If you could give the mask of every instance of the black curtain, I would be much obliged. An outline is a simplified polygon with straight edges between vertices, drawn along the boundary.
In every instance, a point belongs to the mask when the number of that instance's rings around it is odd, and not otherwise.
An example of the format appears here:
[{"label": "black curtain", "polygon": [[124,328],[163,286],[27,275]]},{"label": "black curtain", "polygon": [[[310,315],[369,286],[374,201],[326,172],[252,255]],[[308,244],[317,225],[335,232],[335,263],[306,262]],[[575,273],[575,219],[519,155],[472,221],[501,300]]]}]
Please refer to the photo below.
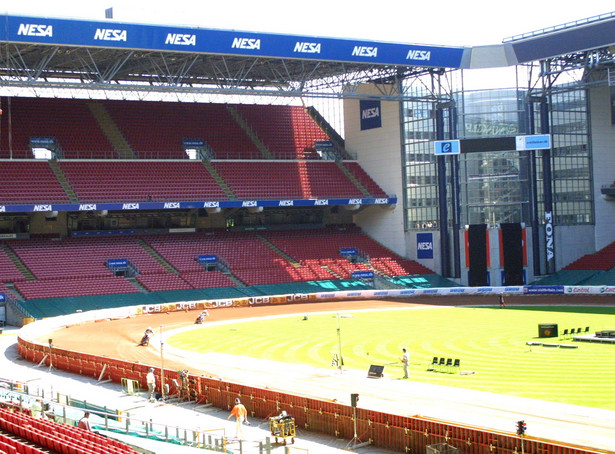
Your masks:
[{"label": "black curtain", "polygon": [[523,255],[522,232],[520,223],[501,223],[502,245],[502,251],[504,262],[504,285],[523,285]]},{"label": "black curtain", "polygon": [[469,256],[470,260],[469,267],[469,286],[484,286],[488,285],[487,272],[487,247],[486,234],[487,224],[480,224],[478,225],[470,225],[468,233],[469,247]]}]

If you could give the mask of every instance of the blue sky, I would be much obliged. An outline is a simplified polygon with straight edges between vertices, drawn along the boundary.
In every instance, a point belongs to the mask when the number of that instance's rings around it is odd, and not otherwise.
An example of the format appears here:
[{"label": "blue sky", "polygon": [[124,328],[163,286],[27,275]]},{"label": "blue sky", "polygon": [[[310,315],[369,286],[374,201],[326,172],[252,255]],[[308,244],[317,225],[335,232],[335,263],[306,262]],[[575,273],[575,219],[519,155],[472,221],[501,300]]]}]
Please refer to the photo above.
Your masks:
[{"label": "blue sky", "polygon": [[615,7],[612,1],[596,0],[557,2],[530,0],[510,0],[503,2],[480,0],[441,0],[437,1],[395,0],[384,2],[333,0],[311,0],[301,1],[275,0],[236,0],[225,2],[206,0],[184,0],[179,2],[130,0],[57,0],[31,0],[27,2],[13,2],[0,6],[0,13],[103,20],[105,9],[113,7],[115,20],[126,22],[186,25],[210,28],[364,39],[408,43],[459,46],[470,46],[498,44],[507,37],[611,12]]}]

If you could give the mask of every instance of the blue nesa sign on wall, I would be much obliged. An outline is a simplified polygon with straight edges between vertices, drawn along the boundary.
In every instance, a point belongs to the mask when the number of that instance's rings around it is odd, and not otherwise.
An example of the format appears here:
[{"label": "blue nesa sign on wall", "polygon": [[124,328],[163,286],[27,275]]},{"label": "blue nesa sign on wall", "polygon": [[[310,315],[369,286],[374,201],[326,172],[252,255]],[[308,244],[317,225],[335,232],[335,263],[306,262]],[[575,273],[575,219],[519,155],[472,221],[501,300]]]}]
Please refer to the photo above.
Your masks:
[{"label": "blue nesa sign on wall", "polygon": [[433,233],[417,233],[417,259],[434,259],[433,246]]},{"label": "blue nesa sign on wall", "polygon": [[379,100],[360,100],[360,120],[361,130],[367,130],[382,127],[381,110],[381,104]]}]

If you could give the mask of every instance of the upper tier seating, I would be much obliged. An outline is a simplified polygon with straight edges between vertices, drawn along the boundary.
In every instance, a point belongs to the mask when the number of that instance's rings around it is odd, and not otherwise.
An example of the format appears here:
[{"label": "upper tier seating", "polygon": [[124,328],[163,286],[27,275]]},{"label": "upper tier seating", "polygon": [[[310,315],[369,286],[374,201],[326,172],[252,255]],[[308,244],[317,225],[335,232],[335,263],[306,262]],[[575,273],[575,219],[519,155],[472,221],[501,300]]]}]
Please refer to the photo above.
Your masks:
[{"label": "upper tier seating", "polygon": [[303,106],[267,106],[267,114],[263,116],[263,106],[255,105],[237,105],[237,110],[260,139],[266,146],[275,159],[317,159],[318,156],[314,148],[314,141],[328,140],[329,138],[312,119]]},{"label": "upper tier seating", "polygon": [[372,196],[377,197],[387,197],[386,193],[381,189],[378,185],[357,162],[345,162],[344,164],[347,168],[353,175]]},{"label": "upper tier seating", "polygon": [[343,172],[333,161],[271,162],[254,161],[252,162],[213,162],[215,169],[238,198],[244,200],[285,198],[283,199],[334,198],[363,197],[362,193],[353,182],[349,180]]},{"label": "upper tier seating", "polygon": [[[89,100],[53,98],[39,98],[11,97],[9,110],[7,98],[2,98],[2,103],[4,114],[0,116],[0,157],[7,158],[11,155],[11,148],[13,158],[33,158],[29,146],[29,142],[32,137],[56,139],[65,157],[96,158],[107,158],[114,157],[113,149],[88,107]],[[11,136],[11,142],[9,147],[9,132]],[[9,117],[11,122],[11,127],[9,130]]]},{"label": "upper tier seating", "polygon": [[0,163],[0,204],[41,203],[68,203],[69,199],[53,172],[48,162],[44,161],[39,161],[29,160],[27,161],[4,161]]},{"label": "upper tier seating", "polygon": [[61,161],[60,165],[69,183],[74,190],[80,202],[170,201],[209,200],[227,200],[228,198],[200,161],[131,161]]},{"label": "upper tier seating", "polygon": [[562,269],[566,270],[594,270],[607,271],[615,267],[615,241],[593,254],[587,254],[569,264]]},{"label": "upper tier seating", "polygon": [[208,104],[165,102],[105,101],[104,106],[137,155],[145,158],[152,157],[152,152],[161,154],[163,158],[185,159],[187,157],[183,147],[183,139],[204,140],[218,158],[225,159],[250,159],[263,156],[256,146],[229,113],[224,104]]}]

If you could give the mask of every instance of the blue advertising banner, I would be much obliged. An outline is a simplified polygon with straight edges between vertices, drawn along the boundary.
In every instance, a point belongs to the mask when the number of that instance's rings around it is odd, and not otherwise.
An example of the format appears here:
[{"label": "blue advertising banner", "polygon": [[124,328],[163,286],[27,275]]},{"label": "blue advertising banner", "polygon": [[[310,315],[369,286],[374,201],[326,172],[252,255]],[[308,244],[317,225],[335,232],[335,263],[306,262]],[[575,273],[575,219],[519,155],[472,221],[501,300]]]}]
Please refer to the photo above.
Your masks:
[{"label": "blue advertising banner", "polygon": [[197,261],[200,263],[213,263],[217,262],[217,255],[199,255]]},{"label": "blue advertising banner", "polygon": [[379,100],[360,100],[360,130],[367,130],[382,127],[381,112],[381,104]]},{"label": "blue advertising banner", "polygon": [[107,267],[111,268],[126,267],[128,266],[128,260],[126,259],[111,259],[107,260]]},{"label": "blue advertising banner", "polygon": [[135,210],[152,210],[210,208],[272,207],[290,207],[294,206],[309,207],[343,205],[374,205],[397,204],[397,197],[385,197],[383,198],[356,198],[334,199],[300,199],[278,200],[253,200],[193,201],[149,202],[86,203],[82,204],[77,203],[55,204],[32,204],[0,205],[0,213],[35,212],[43,212],[88,211],[103,210],[112,211]]},{"label": "blue advertising banner", "polygon": [[276,34],[157,25],[124,23],[6,15],[0,22],[0,37],[3,42],[54,44],[76,46],[172,51],[232,55],[240,55],[348,62],[362,62],[371,64],[396,65],[460,68],[465,49],[461,47],[448,47],[390,43],[334,38],[321,38],[310,36],[282,35]]},{"label": "blue advertising banner", "polygon": [[351,273],[351,277],[354,279],[373,279],[374,277],[374,272],[372,271],[356,271]]},{"label": "blue advertising banner", "polygon": [[416,237],[417,243],[417,259],[434,259],[433,250],[433,233],[417,233]]},{"label": "blue advertising banner", "polygon": [[194,147],[204,147],[205,143],[204,140],[198,139],[184,139],[183,142],[183,146],[187,148]]},{"label": "blue advertising banner", "polygon": [[524,287],[524,294],[564,294],[564,286],[560,285],[535,285],[533,286],[528,286]]}]

